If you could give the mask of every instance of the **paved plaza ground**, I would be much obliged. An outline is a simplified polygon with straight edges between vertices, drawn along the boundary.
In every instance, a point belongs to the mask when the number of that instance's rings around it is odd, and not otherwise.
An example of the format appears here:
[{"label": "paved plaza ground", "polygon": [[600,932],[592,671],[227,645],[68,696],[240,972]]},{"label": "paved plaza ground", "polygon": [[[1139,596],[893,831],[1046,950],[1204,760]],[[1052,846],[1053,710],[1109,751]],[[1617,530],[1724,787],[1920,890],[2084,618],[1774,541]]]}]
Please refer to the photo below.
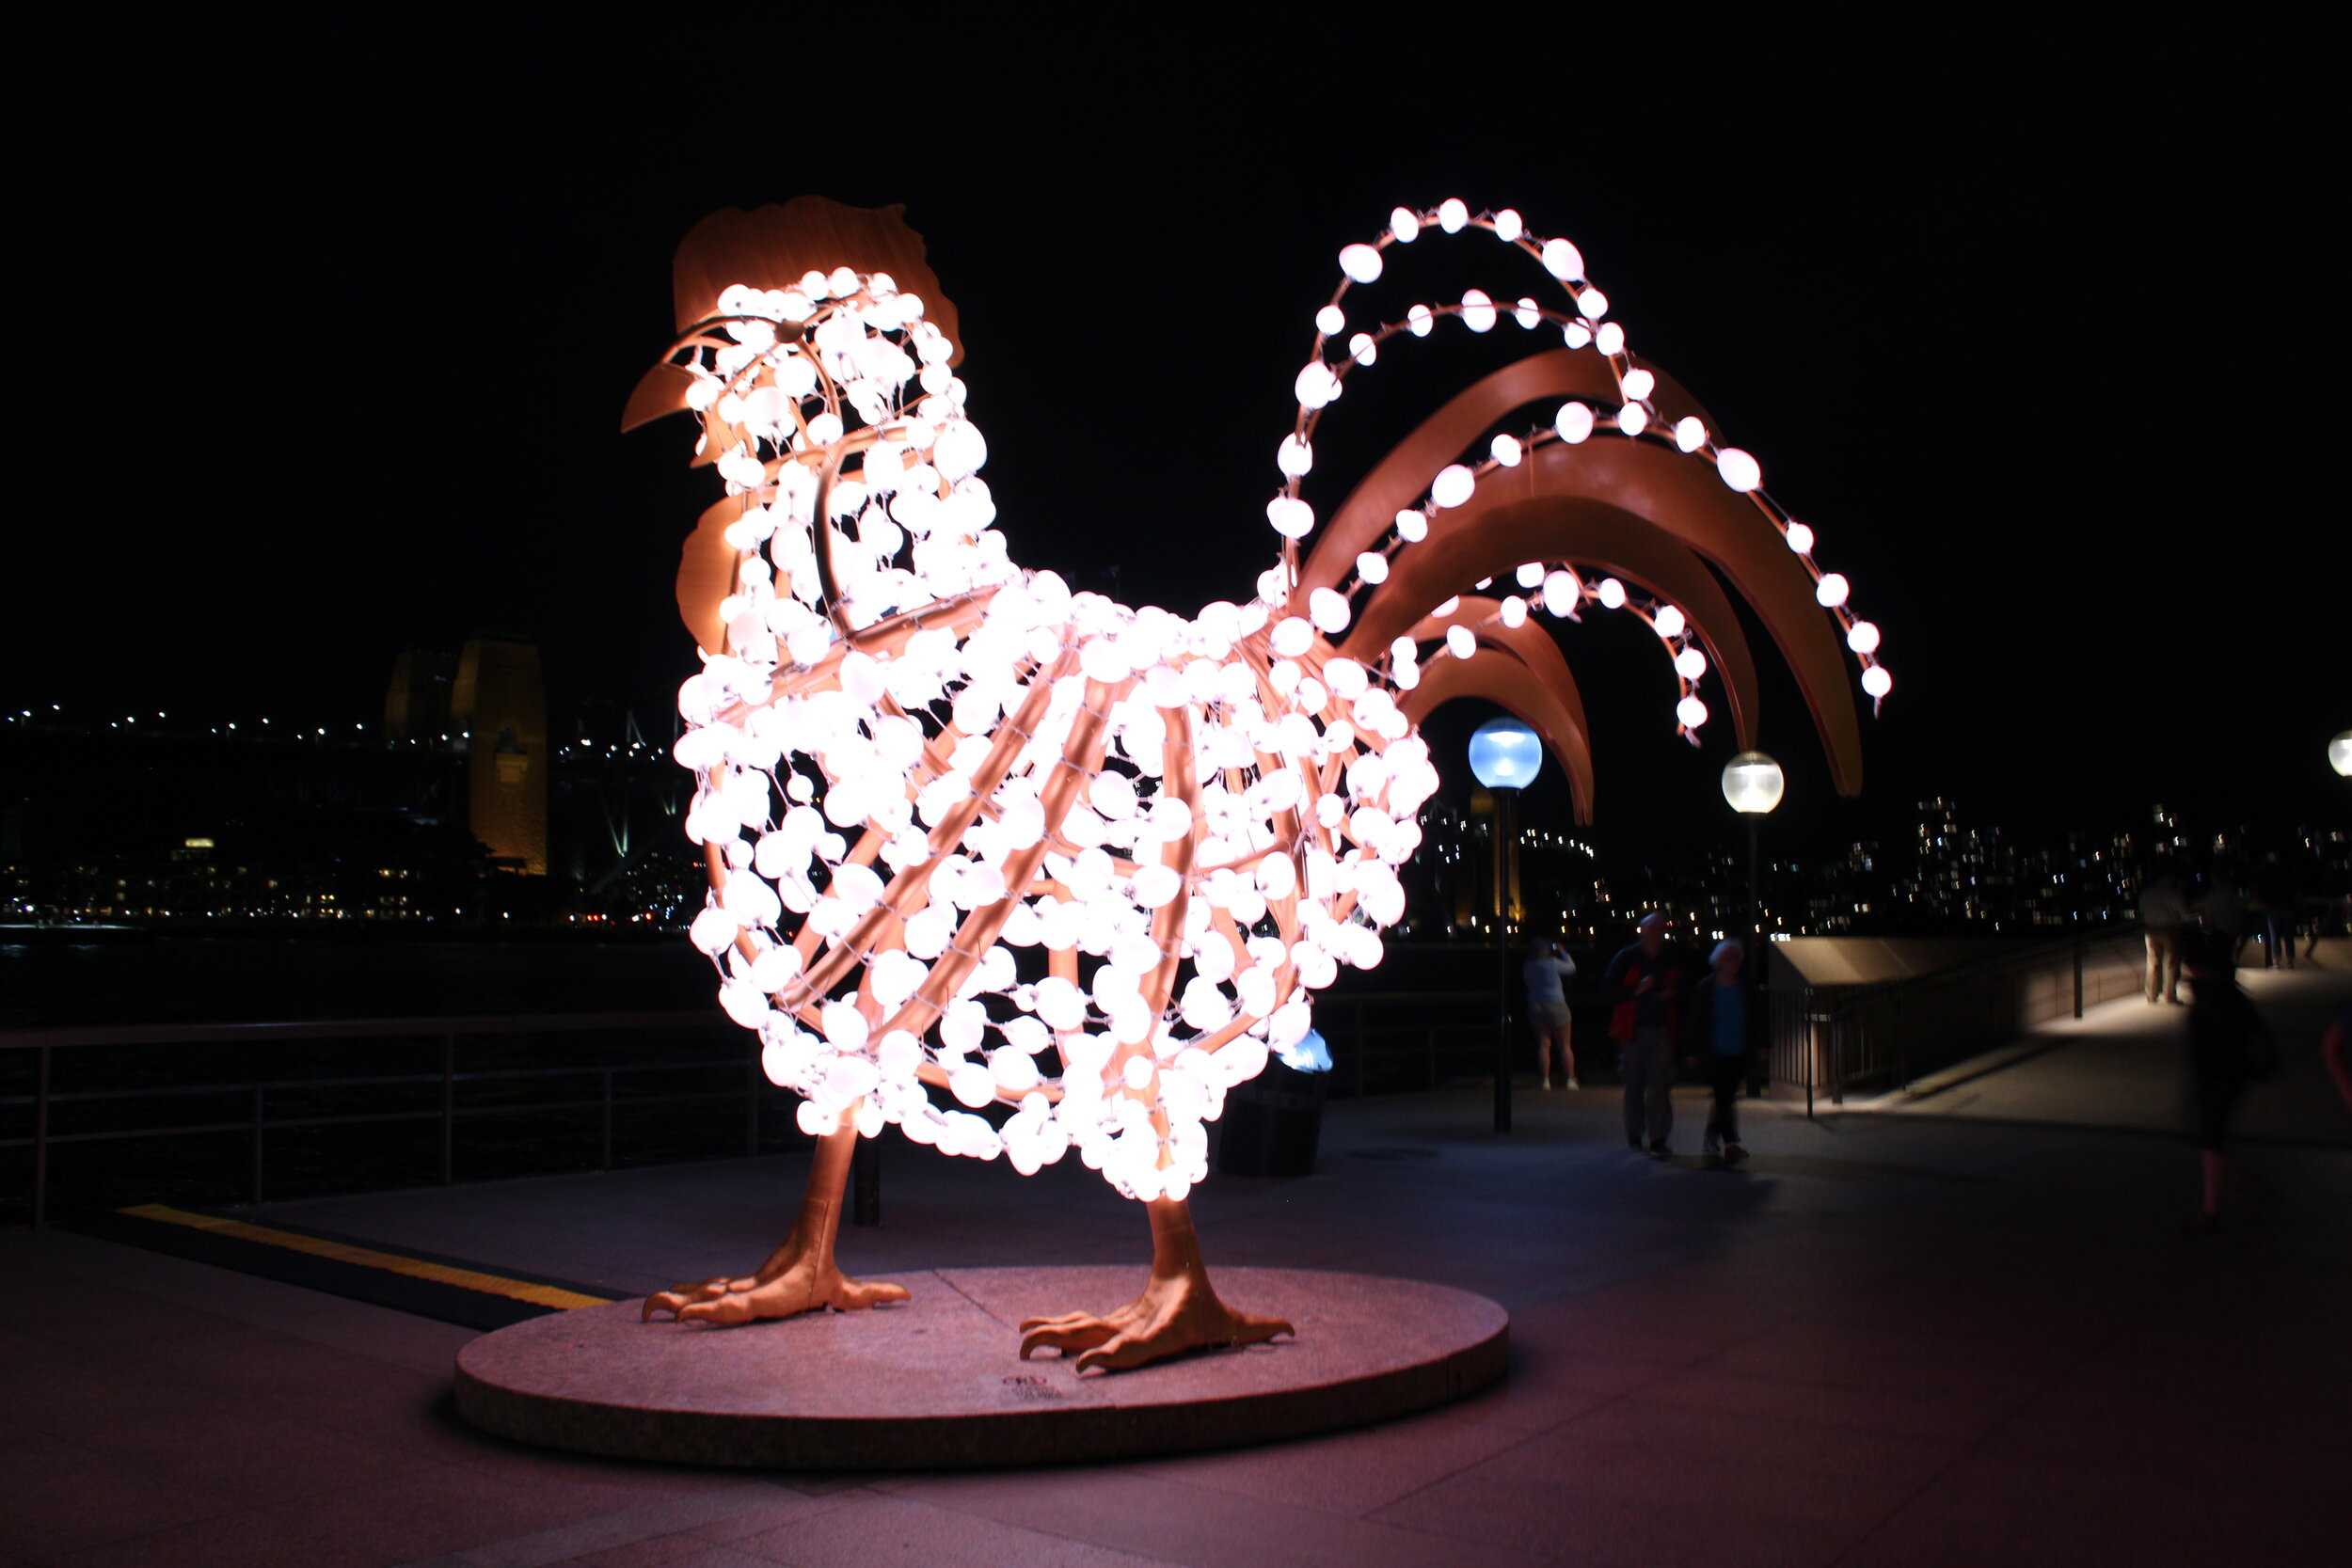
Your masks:
[{"label": "paved plaza ground", "polygon": [[[1613,1088],[1520,1096],[1518,1132],[1495,1136],[1479,1088],[1333,1104],[1318,1175],[1292,1181],[1212,1179],[1194,1202],[1209,1261],[1409,1275],[1489,1293],[1513,1316],[1508,1382],[1455,1405],[1369,1431],[1208,1455],[1041,1471],[779,1476],[596,1461],[483,1438],[453,1415],[448,1369],[469,1330],[58,1230],[0,1232],[0,1562],[53,1564],[1627,1564],[2311,1563],[2344,1561],[2344,1488],[2352,1443],[2352,1121],[2317,1069],[2313,1042],[2352,975],[2249,976],[2290,1049],[2289,1070],[2249,1101],[2244,1153],[2273,1188],[2267,1218],[2198,1237],[2178,1229],[2195,1196],[2194,1157],[2180,1138],[2180,1012],[2116,1003],[1932,1095],[1828,1111],[1749,1104],[1751,1164],[1733,1174],[1698,1163],[1700,1097],[1678,1097],[1677,1160],[1661,1165],[1625,1148]],[[753,1263],[781,1236],[806,1159],[785,1157],[271,1206],[255,1215],[631,1293]],[[844,1234],[852,1270],[1147,1259],[1143,1218],[1073,1160],[1033,1180],[894,1143],[885,1156],[883,1227]]]}]

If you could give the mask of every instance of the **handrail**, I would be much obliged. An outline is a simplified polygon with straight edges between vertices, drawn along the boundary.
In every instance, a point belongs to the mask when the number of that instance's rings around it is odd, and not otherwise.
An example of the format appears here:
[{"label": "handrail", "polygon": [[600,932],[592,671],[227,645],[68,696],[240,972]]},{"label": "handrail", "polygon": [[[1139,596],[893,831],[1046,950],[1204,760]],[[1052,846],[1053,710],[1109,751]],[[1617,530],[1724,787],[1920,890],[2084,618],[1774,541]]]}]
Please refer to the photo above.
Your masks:
[{"label": "handrail", "polygon": [[[0,1094],[0,1108],[33,1108],[30,1135],[0,1137],[0,1149],[32,1149],[31,1215],[36,1227],[49,1222],[51,1148],[151,1138],[246,1133],[252,1137],[250,1199],[258,1204],[268,1195],[267,1134],[294,1129],[438,1121],[441,1183],[455,1180],[457,1128],[471,1118],[602,1111],[601,1165],[612,1167],[615,1110],[741,1099],[745,1107],[744,1152],[758,1151],[761,1099],[768,1090],[756,1036],[742,1035],[743,1053],[722,1058],[501,1067],[458,1070],[457,1041],[485,1037],[674,1031],[739,1034],[723,1013],[701,1009],[684,1012],[468,1015],[193,1024],[80,1025],[0,1030],[0,1051],[31,1052],[38,1060],[31,1093]],[[157,1047],[336,1041],[365,1038],[437,1041],[439,1065],[414,1071],[291,1078],[229,1074],[215,1084],[163,1083],[83,1089],[56,1087],[54,1067],[63,1052],[98,1047]],[[1366,1014],[1408,1004],[1478,1006],[1472,1028],[1484,1033],[1495,995],[1491,990],[1369,991],[1326,995],[1325,1026],[1336,1038],[1340,1018],[1349,1019],[1356,1090],[1362,1093],[1371,1035],[1395,1032]],[[250,1113],[236,1119],[59,1131],[52,1114],[62,1106],[243,1097]],[[425,1088],[438,1085],[437,1103],[294,1116],[270,1116],[272,1094]],[[601,1092],[592,1097],[470,1105],[457,1103],[461,1085],[574,1078],[596,1076]],[[710,1073],[721,1069],[743,1072],[739,1087],[616,1096],[615,1082],[630,1075]],[[1438,1071],[1437,1028],[1418,1023],[1401,1027],[1422,1039],[1381,1057],[1427,1053],[1432,1079]]]},{"label": "handrail", "polygon": [[471,1015],[195,1024],[80,1025],[0,1029],[0,1049],[73,1048],[82,1046],[220,1043],[326,1037],[375,1037],[451,1034],[465,1035],[612,1031],[667,1027],[720,1026],[730,1022],[718,1012],[699,1009],[695,1011],[587,1014]]}]

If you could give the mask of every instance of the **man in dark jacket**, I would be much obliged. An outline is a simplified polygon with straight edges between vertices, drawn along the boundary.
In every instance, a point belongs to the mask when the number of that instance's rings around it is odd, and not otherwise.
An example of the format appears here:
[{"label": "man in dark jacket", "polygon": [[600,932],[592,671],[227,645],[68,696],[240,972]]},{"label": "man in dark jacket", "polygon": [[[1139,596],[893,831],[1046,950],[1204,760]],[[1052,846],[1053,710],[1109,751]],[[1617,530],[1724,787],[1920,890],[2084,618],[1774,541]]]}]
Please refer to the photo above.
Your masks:
[{"label": "man in dark jacket", "polygon": [[1736,1106],[1752,1060],[1765,1049],[1769,1032],[1761,997],[1746,983],[1741,942],[1726,939],[1712,951],[1709,973],[1693,987],[1683,1019],[1682,1041],[1686,1060],[1706,1069],[1714,1100],[1702,1146],[1707,1156],[1734,1165],[1747,1157],[1739,1136]]},{"label": "man in dark jacket", "polygon": [[1636,942],[1616,953],[1603,976],[1603,989],[1617,1001],[1610,1034],[1620,1044],[1626,1128],[1629,1145],[1637,1150],[1645,1147],[1654,1159],[1669,1159],[1672,1118],[1671,1090],[1677,1062],[1681,1006],[1700,966],[1694,955],[1667,942],[1668,917],[1661,911],[1644,916]]}]

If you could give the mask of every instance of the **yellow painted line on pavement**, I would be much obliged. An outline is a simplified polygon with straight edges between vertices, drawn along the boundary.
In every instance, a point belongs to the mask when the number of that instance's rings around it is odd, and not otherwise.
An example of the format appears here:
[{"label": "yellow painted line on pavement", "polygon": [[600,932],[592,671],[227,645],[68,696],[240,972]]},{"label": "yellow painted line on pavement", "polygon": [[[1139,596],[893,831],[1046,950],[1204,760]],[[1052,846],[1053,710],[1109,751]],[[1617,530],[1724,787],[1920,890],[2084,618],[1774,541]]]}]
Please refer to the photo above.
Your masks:
[{"label": "yellow painted line on pavement", "polygon": [[203,1230],[217,1235],[294,1250],[314,1256],[560,1309],[604,1305],[610,1299],[548,1285],[512,1279],[459,1266],[432,1262],[222,1217],[183,1211],[160,1204],[149,1204],[120,1211],[131,1216]]}]

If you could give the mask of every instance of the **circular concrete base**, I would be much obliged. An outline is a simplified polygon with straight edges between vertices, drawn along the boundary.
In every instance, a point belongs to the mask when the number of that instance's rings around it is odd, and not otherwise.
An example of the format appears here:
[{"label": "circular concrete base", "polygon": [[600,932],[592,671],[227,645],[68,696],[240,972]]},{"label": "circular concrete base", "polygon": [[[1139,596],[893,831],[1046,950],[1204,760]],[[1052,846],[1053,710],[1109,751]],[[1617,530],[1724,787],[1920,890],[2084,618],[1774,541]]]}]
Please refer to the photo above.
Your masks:
[{"label": "circular concrete base", "polygon": [[1365,1424],[1454,1400],[1503,1375],[1508,1317],[1497,1303],[1465,1291],[1407,1280],[1303,1271],[1237,1268],[1216,1272],[1217,1293],[1238,1309],[1288,1319],[1298,1336],[1250,1348],[1200,1354],[1121,1373],[1080,1375],[1050,1353],[1021,1362],[1016,1326],[1024,1318],[1073,1310],[1108,1311],[1133,1297],[1144,1280],[1138,1267],[946,1270],[893,1277],[913,1293],[909,1303],[847,1314],[820,1312],[733,1329],[640,1322],[637,1300],[554,1314],[487,1334],[460,1352],[454,1379],[457,1409],[478,1428],[529,1443],[607,1455],[704,1464],[805,1468],[922,1468],[1071,1462],[1225,1447]]}]

